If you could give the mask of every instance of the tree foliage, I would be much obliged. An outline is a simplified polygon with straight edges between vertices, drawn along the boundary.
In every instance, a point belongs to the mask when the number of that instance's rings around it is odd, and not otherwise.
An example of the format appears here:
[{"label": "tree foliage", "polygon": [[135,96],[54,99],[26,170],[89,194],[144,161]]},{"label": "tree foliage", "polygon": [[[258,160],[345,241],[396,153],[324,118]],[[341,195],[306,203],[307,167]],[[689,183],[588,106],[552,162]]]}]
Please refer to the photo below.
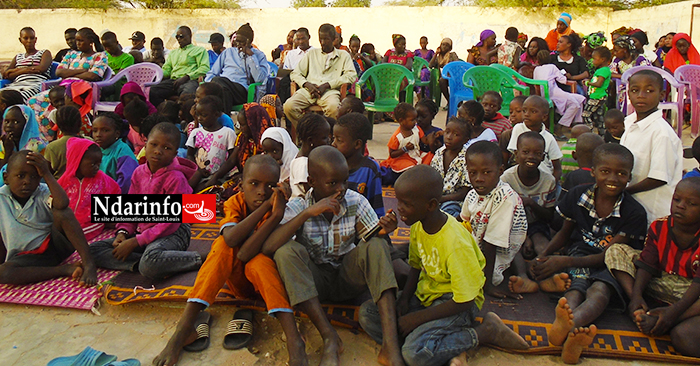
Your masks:
[{"label": "tree foliage", "polygon": [[409,6],[413,7],[434,6],[439,6],[444,4],[446,0],[389,0],[384,4],[390,6]]},{"label": "tree foliage", "polygon": [[327,6],[324,0],[293,0],[291,4],[291,6],[295,8],[308,7],[325,7]]},{"label": "tree foliage", "polygon": [[[119,8],[123,5],[117,0],[0,0],[0,9],[51,9],[66,8],[89,9],[100,9]],[[239,0],[125,0],[125,2],[137,7],[142,7],[150,9],[186,9],[209,8],[235,9],[240,8]]]},{"label": "tree foliage", "polygon": [[334,0],[331,4],[332,7],[370,7],[371,3],[371,0]]},{"label": "tree foliage", "polygon": [[[643,7],[659,5],[682,1],[684,0],[562,0],[471,0],[470,5],[489,7],[522,7],[530,9],[545,8],[578,8],[580,9],[594,7],[607,7],[619,10]],[[403,0],[407,2],[412,0]]]}]

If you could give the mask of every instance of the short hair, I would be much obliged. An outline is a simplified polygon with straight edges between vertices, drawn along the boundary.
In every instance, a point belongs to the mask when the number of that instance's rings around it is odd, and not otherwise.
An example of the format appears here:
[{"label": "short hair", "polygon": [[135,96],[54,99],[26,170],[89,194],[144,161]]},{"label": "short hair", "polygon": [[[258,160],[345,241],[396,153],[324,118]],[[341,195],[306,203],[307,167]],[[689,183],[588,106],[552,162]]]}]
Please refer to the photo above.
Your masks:
[{"label": "short hair", "polygon": [[63,86],[59,85],[54,87],[49,90],[49,99],[51,95],[56,95],[56,93],[60,93],[61,95],[65,96],[66,89],[65,86]]},{"label": "short hair", "polygon": [[530,95],[526,100],[526,101],[531,99],[535,101],[537,106],[539,109],[548,113],[549,109],[549,102],[545,99],[542,97],[538,95]]},{"label": "short hair", "polygon": [[[161,103],[157,106],[157,113],[167,118],[170,122],[174,123],[178,123],[179,119],[180,105],[176,102],[170,100],[166,100]],[[193,104],[195,102],[192,100]]]},{"label": "short hair", "polygon": [[461,104],[459,108],[464,110],[467,115],[474,118],[474,125],[481,125],[484,119],[485,112],[483,106],[478,102],[474,100],[468,100]]},{"label": "short hair", "polygon": [[545,50],[539,50],[536,55],[538,62],[542,65],[548,64],[550,59],[550,52]]},{"label": "short hair", "polygon": [[313,136],[317,129],[324,125],[324,124],[328,124],[327,120],[323,116],[316,113],[306,113],[299,121],[297,127],[297,132],[298,140],[302,142]]},{"label": "short hair", "polygon": [[594,167],[606,160],[607,156],[616,156],[630,164],[630,172],[633,168],[634,164],[634,156],[630,150],[621,144],[608,143],[598,146],[593,152],[593,156],[592,163]]},{"label": "short hair", "polygon": [[296,33],[302,33],[306,35],[307,37],[311,38],[311,37],[310,33],[308,29],[304,27],[303,27],[296,29]]},{"label": "short hair", "polygon": [[215,113],[222,113],[223,111],[223,103],[221,99],[217,96],[211,95],[207,95],[198,101],[198,104],[203,106],[207,106],[212,111]]},{"label": "short hair", "polygon": [[10,89],[2,89],[0,92],[0,102],[4,103],[8,107],[19,104],[24,104],[24,99],[19,91],[14,90]]},{"label": "short hair", "polygon": [[150,43],[152,48],[155,45],[160,45],[162,48],[164,45],[162,38],[156,37],[152,39]]},{"label": "short hair", "polygon": [[334,26],[328,23],[323,23],[319,28],[319,33],[324,33],[330,35],[334,38],[337,35],[336,30]]},{"label": "short hair", "polygon": [[415,111],[415,109],[412,105],[408,103],[403,102],[401,103],[400,103],[395,107],[393,111],[396,121],[398,121],[407,117],[408,113],[411,111]]},{"label": "short hair", "polygon": [[457,117],[452,117],[448,120],[447,124],[451,123],[451,122],[456,124],[462,129],[464,134],[468,141],[472,133],[472,127],[470,123],[465,120],[462,119]]},{"label": "short hair", "polygon": [[603,60],[608,61],[612,60],[612,54],[609,48],[602,46],[595,48],[592,52],[592,54],[598,54]]},{"label": "short hair", "polygon": [[408,184],[414,191],[410,192],[412,196],[416,196],[420,195],[430,200],[435,199],[439,200],[442,196],[443,184],[443,179],[439,172],[435,169],[428,165],[423,164],[419,164],[403,172],[395,182],[395,187],[399,187]]},{"label": "short hair", "polygon": [[692,154],[693,158],[699,162],[700,162],[700,137],[699,137],[695,139],[692,145]]},{"label": "short hair", "polygon": [[194,117],[191,113],[191,109],[194,104],[195,104],[194,99],[188,99],[183,102],[182,101],[180,112],[182,112],[182,119],[187,122],[189,122],[193,121]]},{"label": "short hair", "polygon": [[478,141],[469,146],[466,153],[467,157],[475,155],[485,155],[491,157],[496,163],[499,166],[503,165],[503,155],[500,146],[494,142],[482,140],[483,141]]},{"label": "short hair", "polygon": [[662,76],[658,73],[654,71],[650,70],[641,70],[635,73],[629,78],[628,83],[631,83],[633,78],[637,77],[638,76],[647,76],[653,79],[653,81],[658,85],[659,89],[663,89],[664,84],[664,80]]},{"label": "short hair", "polygon": [[350,107],[350,112],[363,113],[365,112],[365,108],[364,104],[361,99],[353,95],[348,95],[343,101],[349,102],[348,103]]},{"label": "short hair", "polygon": [[112,40],[117,41],[117,36],[114,32],[108,31],[101,36],[101,38],[103,41],[108,40]]},{"label": "short hair", "polygon": [[368,140],[372,138],[372,127],[368,118],[360,113],[352,112],[340,117],[337,122],[337,125],[344,127],[348,130],[351,137],[354,140],[360,139],[365,145]]},{"label": "short hair", "polygon": [[243,170],[243,178],[246,178],[246,173],[250,171],[254,166],[263,166],[271,169],[275,171],[275,174],[279,177],[281,167],[277,162],[271,155],[267,154],[258,154],[249,157],[246,161],[245,167]]},{"label": "short hair", "polygon": [[486,96],[490,96],[495,98],[499,101],[496,103],[500,106],[503,102],[503,99],[499,92],[489,90],[491,91],[488,91],[484,92],[481,98],[481,102]]},{"label": "short hair", "polygon": [[129,126],[122,117],[117,114],[113,112],[100,112],[94,120],[100,119],[104,119],[110,123],[115,130],[119,132],[121,138],[125,138],[128,134],[129,130]]},{"label": "short hair", "polygon": [[521,144],[523,140],[530,139],[536,140],[542,143],[543,149],[546,147],[546,143],[544,138],[540,133],[533,131],[526,131],[518,136],[517,141],[516,150]]},{"label": "short hair", "polygon": [[74,34],[78,32],[79,31],[75,28],[69,28],[64,31],[64,34]]},{"label": "short hair", "polygon": [[134,59],[134,63],[142,63],[143,61],[143,55],[139,50],[135,49],[131,49],[129,52],[129,53]]},{"label": "short hair", "polygon": [[505,37],[507,40],[515,42],[517,39],[519,32],[517,28],[513,27],[508,27],[510,28],[507,28],[505,33]]},{"label": "short hair", "polygon": [[523,104],[527,98],[527,96],[523,95],[517,95],[519,96],[515,96],[511,101],[511,103],[516,102],[520,102],[518,103]]},{"label": "short hair", "polygon": [[20,150],[20,151],[13,153],[8,160],[6,166],[7,166],[6,171],[6,172],[9,176],[10,173],[10,169],[15,167],[20,160],[26,161],[27,155],[33,151],[29,150]]},{"label": "short hair", "polygon": [[[167,135],[171,140],[171,141],[176,147],[180,146],[181,137],[181,133],[177,127],[173,124],[169,122],[165,121],[161,121],[156,123],[148,132],[149,137],[153,132],[160,132]],[[153,119],[156,120],[163,117],[156,115],[152,115]]]},{"label": "short hair", "polygon": [[578,160],[585,159],[591,159],[594,151],[599,146],[605,143],[602,137],[594,133],[589,132],[581,134],[577,139],[576,144],[576,152]]},{"label": "short hair", "polygon": [[426,39],[424,40],[428,41],[428,37],[426,36],[421,36],[419,40],[421,40]]},{"label": "short hair", "polygon": [[439,111],[439,109],[436,103],[430,98],[422,98],[417,104],[416,102],[416,107],[421,106],[422,106],[428,109],[429,113],[434,117]]},{"label": "short hair", "polygon": [[617,109],[611,109],[606,112],[604,116],[604,120],[609,120],[620,123],[624,123],[624,120],[625,116],[623,112]]},{"label": "short hair", "polygon": [[312,176],[316,173],[316,169],[321,168],[341,168],[344,166],[347,170],[347,160],[339,150],[329,145],[320,146],[312,150],[309,155],[308,166],[309,175]]},{"label": "short hair", "polygon": [[135,98],[125,106],[123,112],[125,116],[131,116],[136,118],[140,118],[142,119],[149,115],[148,107],[144,101],[139,98]]},{"label": "short hair", "polygon": [[[700,196],[700,177],[694,176],[695,177],[690,177],[682,179],[678,184],[682,183],[692,185],[692,187],[695,193],[699,198]],[[678,185],[676,188],[677,189]]]},{"label": "short hair", "polygon": [[30,32],[36,33],[34,29],[31,27],[23,27],[20,31],[20,36],[22,32],[27,32],[32,31]]},{"label": "short hair", "polygon": [[375,46],[371,43],[364,43],[361,47],[360,53],[371,53],[370,50],[374,51],[375,50]]},{"label": "short hair", "polygon": [[58,109],[56,113],[56,124],[64,135],[74,135],[79,133],[82,123],[82,117],[79,110],[73,106],[66,105]]},{"label": "short hair", "polygon": [[210,95],[219,97],[219,98],[223,99],[223,88],[219,84],[212,82],[207,82],[200,84],[197,89],[201,89],[203,93],[207,96],[211,96]]},{"label": "short hair", "polygon": [[182,30],[182,31],[187,33],[191,36],[192,35],[192,31],[191,28],[185,25],[178,27],[178,30]]}]

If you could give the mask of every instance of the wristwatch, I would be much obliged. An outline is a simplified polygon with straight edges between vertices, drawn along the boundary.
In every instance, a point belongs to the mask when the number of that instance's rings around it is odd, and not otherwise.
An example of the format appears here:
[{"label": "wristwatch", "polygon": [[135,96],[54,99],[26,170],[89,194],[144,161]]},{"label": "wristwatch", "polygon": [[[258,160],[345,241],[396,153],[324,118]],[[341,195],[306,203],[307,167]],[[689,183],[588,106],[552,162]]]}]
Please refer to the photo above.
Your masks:
[{"label": "wristwatch", "polygon": [[126,235],[124,236],[129,236],[129,232],[127,230],[123,229],[119,229],[119,231],[118,229],[116,233],[117,235],[122,234]]}]

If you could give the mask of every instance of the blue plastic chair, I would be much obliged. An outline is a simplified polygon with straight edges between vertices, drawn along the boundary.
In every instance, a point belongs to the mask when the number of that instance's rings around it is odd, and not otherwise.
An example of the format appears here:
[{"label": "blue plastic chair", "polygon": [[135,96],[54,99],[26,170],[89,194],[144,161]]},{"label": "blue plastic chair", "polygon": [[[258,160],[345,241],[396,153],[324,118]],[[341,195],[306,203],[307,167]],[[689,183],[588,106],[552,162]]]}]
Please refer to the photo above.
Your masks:
[{"label": "blue plastic chair", "polygon": [[467,62],[459,61],[449,62],[445,67],[442,68],[442,77],[448,80],[450,97],[449,103],[448,118],[455,116],[457,113],[457,106],[460,101],[470,100],[474,99],[473,91],[465,86],[463,82],[463,76],[466,71],[475,66]]},{"label": "blue plastic chair", "polygon": [[[60,63],[53,61],[49,69],[49,80],[57,79],[56,78],[56,71],[57,67]],[[1,79],[0,82],[0,88],[3,88],[9,84],[13,81],[9,79]]]},{"label": "blue plastic chair", "polygon": [[267,82],[266,87],[266,93],[269,94],[276,94],[276,78],[278,74],[279,67],[275,64],[272,62],[268,61],[268,64],[270,68],[270,75]]}]

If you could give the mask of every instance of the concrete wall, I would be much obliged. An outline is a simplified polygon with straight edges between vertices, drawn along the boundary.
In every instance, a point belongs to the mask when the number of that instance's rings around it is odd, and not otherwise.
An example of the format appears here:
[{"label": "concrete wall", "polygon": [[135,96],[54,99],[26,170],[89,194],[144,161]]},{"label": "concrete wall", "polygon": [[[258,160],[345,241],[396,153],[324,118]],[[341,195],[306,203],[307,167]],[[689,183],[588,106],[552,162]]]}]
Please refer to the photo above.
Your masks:
[{"label": "concrete wall", "polygon": [[[555,26],[558,12],[547,9],[529,11],[513,8],[500,9],[471,7],[375,7],[371,8],[281,8],[226,10],[188,10],[170,11],[135,9],[100,11],[87,11],[71,9],[43,10],[0,10],[0,34],[7,35],[0,40],[0,59],[9,59],[22,50],[17,37],[20,28],[30,26],[36,30],[39,48],[47,48],[54,52],[64,47],[63,30],[69,27],[91,27],[99,34],[110,29],[117,34],[123,46],[130,44],[128,38],[133,31],[139,30],[145,33],[148,40],[155,36],[163,38],[168,49],[178,47],[173,35],[178,25],[188,25],[194,30],[194,43],[208,47],[206,41],[212,32],[230,33],[249,21],[255,32],[255,44],[269,56],[270,50],[284,41],[288,30],[303,26],[310,28],[312,35],[312,45],[317,46],[317,29],[324,22],[342,26],[345,44],[352,34],[357,34],[363,42],[372,42],[381,54],[391,47],[391,33],[401,33],[407,37],[409,50],[418,48],[418,39],[425,34],[429,39],[429,48],[436,48],[443,37],[450,37],[454,43],[454,50],[462,58],[466,59],[468,49],[478,41],[479,33],[484,29],[493,29],[502,41],[506,27],[514,26],[531,37],[538,35],[542,37]],[[691,5],[700,1],[694,0],[638,10],[614,12],[608,9],[594,9],[583,12],[571,11],[574,18],[572,25],[577,32],[588,33],[601,30],[607,33],[621,26],[633,26],[648,30],[651,43],[666,32],[689,32]],[[695,32],[700,34],[700,20]]]}]

